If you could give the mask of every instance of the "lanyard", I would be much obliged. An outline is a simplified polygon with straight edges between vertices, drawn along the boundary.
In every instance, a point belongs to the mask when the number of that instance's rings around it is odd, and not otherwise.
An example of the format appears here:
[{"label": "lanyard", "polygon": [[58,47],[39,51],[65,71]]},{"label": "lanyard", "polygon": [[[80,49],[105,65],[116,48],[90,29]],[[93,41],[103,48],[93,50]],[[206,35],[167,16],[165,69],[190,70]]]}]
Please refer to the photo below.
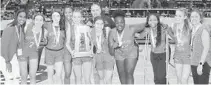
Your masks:
[{"label": "lanyard", "polygon": [[98,34],[96,39],[98,48],[101,49],[102,47],[101,46],[102,40],[102,36],[98,36]]},{"label": "lanyard", "polygon": [[191,28],[193,29],[192,33],[191,42],[191,46],[193,46],[193,40],[195,36],[197,31],[198,31],[199,27],[201,27],[201,24],[199,25],[194,29],[195,28]]},{"label": "lanyard", "polygon": [[155,46],[155,41],[156,43],[155,38],[152,28],[151,31],[150,33],[151,33],[152,45],[154,48]]},{"label": "lanyard", "polygon": [[180,45],[182,41],[181,37],[182,39],[182,30],[178,28],[177,28],[176,32],[176,36],[179,44],[180,42]]},{"label": "lanyard", "polygon": [[55,37],[54,39],[56,43],[56,46],[59,42],[60,34],[60,31],[58,27],[56,31],[55,25],[54,27],[53,25],[53,29]]},{"label": "lanyard", "polygon": [[18,28],[19,27],[15,26],[17,35],[18,37],[18,41],[21,42],[21,28],[19,33]]},{"label": "lanyard", "polygon": [[34,36],[36,46],[39,47],[39,46],[41,39],[41,32],[37,32],[39,33],[39,38],[37,40],[37,34],[34,30],[32,31]]},{"label": "lanyard", "polygon": [[124,29],[123,31],[120,35],[117,31],[117,38],[120,46],[121,45],[122,45],[123,36],[124,34]]}]

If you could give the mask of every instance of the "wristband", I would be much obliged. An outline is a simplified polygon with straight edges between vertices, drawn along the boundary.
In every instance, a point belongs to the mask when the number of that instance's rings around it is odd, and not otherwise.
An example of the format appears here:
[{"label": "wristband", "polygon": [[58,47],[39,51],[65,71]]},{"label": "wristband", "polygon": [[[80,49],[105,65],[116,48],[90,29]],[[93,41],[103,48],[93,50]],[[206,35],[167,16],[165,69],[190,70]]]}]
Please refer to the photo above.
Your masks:
[{"label": "wristband", "polygon": [[203,65],[202,61],[201,63],[200,61],[199,65]]},{"label": "wristband", "polygon": [[10,61],[5,61],[6,64],[10,63]]}]

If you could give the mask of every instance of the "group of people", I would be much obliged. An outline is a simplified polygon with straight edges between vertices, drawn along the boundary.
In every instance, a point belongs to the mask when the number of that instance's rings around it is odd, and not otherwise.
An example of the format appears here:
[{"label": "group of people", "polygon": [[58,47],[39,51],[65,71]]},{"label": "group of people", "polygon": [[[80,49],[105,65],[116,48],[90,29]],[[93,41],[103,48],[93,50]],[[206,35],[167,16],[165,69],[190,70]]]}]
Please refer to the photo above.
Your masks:
[{"label": "group of people", "polygon": [[[192,70],[193,79],[195,84],[209,84],[209,76],[211,63],[210,32],[211,28],[207,25],[203,24],[203,16],[201,12],[197,10],[192,10],[189,15],[186,9],[177,9],[175,15],[175,22],[170,26],[161,22],[159,14],[149,14],[147,17],[146,22],[141,22],[140,24],[128,25],[125,22],[125,15],[123,10],[115,10],[112,15],[113,20],[101,13],[101,7],[97,4],[93,4],[91,7],[91,11],[92,17],[88,22],[84,22],[84,18],[82,14],[82,10],[68,6],[64,8],[64,13],[53,11],[51,17],[52,22],[45,22],[45,17],[41,14],[38,13],[34,15],[30,23],[27,22],[27,13],[24,9],[20,9],[16,14],[14,19],[5,29],[2,36],[2,55],[5,59],[6,67],[8,72],[14,71],[10,62],[14,54],[16,55],[19,63],[21,79],[21,84],[26,84],[28,75],[30,76],[30,84],[36,84],[36,74],[38,67],[41,51],[45,46],[45,64],[47,65],[48,79],[49,84],[55,83],[56,84],[70,84],[70,78],[72,67],[75,77],[75,84],[82,84],[82,76],[86,84],[91,84],[92,69],[96,83],[107,84],[111,84],[113,75],[114,65],[116,64],[121,84],[134,84],[134,76],[133,76],[136,65],[138,61],[139,52],[138,45],[135,41],[135,34],[141,32],[138,38],[149,36],[151,44],[151,50],[150,57],[153,68],[155,84],[166,84],[166,62],[166,53],[168,45],[166,41],[168,36],[176,42],[175,46],[174,59],[178,84],[187,84],[191,72]],[[62,77],[63,67],[65,74],[63,79]]]}]

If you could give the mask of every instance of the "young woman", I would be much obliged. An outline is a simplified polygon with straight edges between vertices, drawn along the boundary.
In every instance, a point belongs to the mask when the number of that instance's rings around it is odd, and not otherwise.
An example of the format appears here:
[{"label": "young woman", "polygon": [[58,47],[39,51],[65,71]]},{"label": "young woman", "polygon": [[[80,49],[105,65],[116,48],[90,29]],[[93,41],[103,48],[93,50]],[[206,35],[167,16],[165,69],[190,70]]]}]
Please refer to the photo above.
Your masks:
[{"label": "young woman", "polygon": [[75,76],[75,83],[78,84],[82,84],[82,72],[83,70],[83,75],[86,84],[91,84],[90,75],[91,77],[92,67],[92,48],[91,38],[90,31],[91,33],[89,26],[85,25],[83,22],[83,18],[81,10],[74,10],[72,19],[74,24],[73,25],[74,28],[71,30],[71,34],[67,34],[67,48],[72,55],[73,55],[72,57],[73,67],[74,65],[73,69]]},{"label": "young woman", "polygon": [[209,78],[211,62],[211,50],[210,39],[210,35],[208,29],[210,29],[208,26],[202,23],[203,18],[203,14],[200,11],[196,10],[191,11],[190,20],[192,28],[192,33],[191,48],[192,46],[191,67],[192,74],[193,76],[194,84],[208,84],[209,82]]},{"label": "young woman", "polygon": [[94,19],[95,18],[99,16],[102,17],[105,23],[105,27],[107,27],[111,28],[111,29],[115,27],[115,24],[111,18],[106,16],[102,13],[102,9],[100,5],[98,4],[92,4],[91,7],[91,11],[92,17],[89,21],[92,23],[90,24],[95,24],[93,23]]},{"label": "young woman", "polygon": [[175,69],[176,67],[177,83],[179,84],[188,84],[188,79],[190,75],[191,70],[190,67],[191,58],[190,51],[190,45],[191,33],[189,24],[188,20],[188,16],[187,9],[182,9],[184,8],[176,10],[175,23],[173,25],[173,30],[174,36],[176,43],[176,45],[174,55]]},{"label": "young woman", "polygon": [[[52,22],[51,22],[46,25],[47,27],[48,34],[47,35],[47,40],[48,44],[46,45],[45,56],[45,62],[47,65],[48,77],[48,81],[49,83],[53,83],[62,84],[62,77],[63,61],[65,51],[64,46],[65,48],[65,31],[64,19],[62,19],[62,17],[59,12],[53,12],[52,15]],[[55,75],[55,79],[53,80],[54,76],[53,78],[54,72],[54,68],[56,72]]]},{"label": "young woman", "polygon": [[[160,16],[157,14],[149,14],[147,18],[146,25],[146,30],[145,28],[142,34],[147,35],[144,33],[148,33],[150,37],[151,44],[151,48],[150,59],[152,64],[154,76],[154,83],[157,84],[166,84],[166,33],[170,34],[171,37],[174,38],[172,34],[173,34],[171,29],[170,27],[166,25],[161,23],[160,20]],[[169,47],[169,51],[170,53],[170,49]]]},{"label": "young woman", "polygon": [[[26,12],[24,9],[21,9],[16,12],[15,19],[9,24],[8,24],[7,28],[5,28],[3,33],[1,42],[2,46],[3,51],[2,49],[1,51],[2,55],[5,59],[6,65],[6,69],[8,72],[12,72],[12,66],[10,61],[11,61],[14,55],[15,54],[16,54],[20,65],[22,64],[21,59],[23,55],[22,56],[23,52],[23,48],[24,36],[24,29],[23,29],[25,26],[27,13]],[[22,79],[21,83],[24,84],[24,83]]]},{"label": "young woman", "polygon": [[[66,46],[65,45],[65,49],[64,64],[64,69],[65,73],[64,80],[64,84],[70,84],[70,77],[72,69],[72,64],[71,59],[72,61],[72,56],[71,56],[69,51],[68,51],[66,47],[68,46]],[[64,13],[65,17],[65,21],[66,35],[67,36],[70,34],[71,34],[71,28],[73,27],[72,22],[72,14],[73,10],[72,7],[68,6],[66,7],[65,8]],[[70,43],[67,43],[67,41],[66,42],[66,45]],[[65,37],[67,38],[69,37]],[[67,39],[65,40],[69,40]]]},{"label": "young woman", "polygon": [[115,62],[113,56],[110,55],[108,45],[108,37],[104,34],[103,29],[104,29],[104,25],[103,18],[99,16],[94,19],[94,27],[91,34],[92,34],[92,38],[94,46],[96,49],[95,55],[94,57],[95,61],[95,65],[94,65],[99,75],[100,83],[103,84],[110,84],[112,83],[113,69]]},{"label": "young woman", "polygon": [[27,23],[27,28],[26,32],[24,36],[23,55],[20,58],[19,56],[19,60],[21,79],[22,84],[27,84],[28,70],[28,64],[29,66],[29,70],[30,82],[31,84],[35,84],[36,82],[36,76],[38,60],[38,51],[40,44],[42,36],[44,36],[42,32],[44,28],[43,27],[44,22],[44,18],[43,16],[38,14],[39,15],[35,15],[33,19],[34,23],[28,24]]},{"label": "young woman", "polygon": [[138,45],[136,45],[134,40],[135,33],[139,32],[145,28],[145,26],[144,24],[140,24],[142,25],[136,27],[132,27],[128,25],[125,25],[125,15],[124,11],[118,10],[113,12],[113,16],[116,24],[116,28],[111,30],[109,34],[109,50],[111,54],[115,56],[116,63],[119,76],[121,84],[134,84],[134,79],[133,74],[137,63],[138,57]]},{"label": "young woman", "polygon": [[[91,5],[91,12],[92,16],[87,23],[87,25],[91,26],[89,27],[94,27],[94,20],[95,18],[100,16],[101,17],[103,18],[104,24],[104,30],[103,28],[104,31],[102,32],[105,32],[105,36],[107,36],[107,38],[110,30],[111,29],[115,27],[115,24],[111,18],[106,16],[102,13],[102,9],[100,5],[95,3]],[[95,68],[94,71],[94,75],[95,83],[100,83],[100,77],[98,73],[98,71],[97,73]]]}]

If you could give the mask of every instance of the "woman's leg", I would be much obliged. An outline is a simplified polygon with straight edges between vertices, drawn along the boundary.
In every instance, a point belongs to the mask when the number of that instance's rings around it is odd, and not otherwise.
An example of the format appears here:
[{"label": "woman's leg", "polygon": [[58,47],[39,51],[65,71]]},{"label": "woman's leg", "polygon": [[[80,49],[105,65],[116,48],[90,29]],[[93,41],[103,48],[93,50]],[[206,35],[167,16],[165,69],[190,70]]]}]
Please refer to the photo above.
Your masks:
[{"label": "woman's leg", "polygon": [[195,66],[191,65],[191,70],[193,78],[194,84],[199,84],[198,79],[199,81],[199,77],[197,73],[197,66]]},{"label": "woman's leg", "polygon": [[105,83],[104,79],[106,75],[103,73],[106,71],[102,70],[97,70],[97,71],[99,75],[100,80],[100,84],[105,84]]},{"label": "woman's leg", "polygon": [[74,64],[74,68],[73,69],[75,76],[75,84],[82,84],[82,65],[80,64]]},{"label": "woman's leg", "polygon": [[83,76],[84,74],[85,84],[91,84],[91,80],[92,68],[92,62],[90,61],[86,62],[84,62],[83,65],[83,74],[84,72]]},{"label": "woman's leg", "polygon": [[27,80],[28,72],[27,66],[28,68],[27,63],[27,61],[19,61],[20,72],[21,78],[21,84],[27,84]]},{"label": "woman's leg", "polygon": [[119,77],[121,84],[126,84],[126,73],[125,69],[124,60],[116,60],[117,69]]},{"label": "woman's leg", "polygon": [[37,71],[39,71],[41,70],[39,67],[42,54],[43,48],[45,47],[42,46],[38,48],[38,61],[37,66],[38,64]]},{"label": "woman's leg", "polygon": [[49,84],[53,84],[54,83],[53,80],[54,70],[54,66],[52,65],[47,65],[48,77],[48,81],[47,79],[48,83]]},{"label": "woman's leg", "polygon": [[157,72],[158,66],[157,68],[158,64],[158,59],[154,59],[158,57],[158,54],[152,53],[152,51],[150,55],[150,59],[153,69],[154,79],[154,83],[157,84],[159,83],[157,76],[158,73]]},{"label": "woman's leg", "polygon": [[125,59],[125,65],[126,79],[126,83],[129,84],[134,84],[134,75],[133,77],[134,72],[137,62],[138,59],[136,58],[127,58],[129,59]]},{"label": "woman's leg", "polygon": [[159,56],[159,59],[157,67],[157,77],[159,82],[157,83],[160,84],[166,84],[166,55],[165,57],[166,53],[161,53],[163,54],[159,54],[158,58]]},{"label": "woman's leg", "polygon": [[183,82],[181,80],[182,78],[183,65],[182,64],[175,63],[175,66],[177,78],[177,83],[180,84]]},{"label": "woman's leg", "polygon": [[72,65],[71,61],[65,61],[64,64],[65,77],[64,78],[64,84],[70,84],[70,77],[72,69]]},{"label": "woman's leg", "polygon": [[105,70],[104,73],[105,77],[104,75],[105,83],[108,84],[112,84],[113,71],[114,70]]},{"label": "woman's leg", "polygon": [[181,83],[184,84],[188,84],[188,80],[190,75],[191,70],[191,66],[187,64],[183,64],[182,70],[183,70],[181,74],[182,74],[181,77]]},{"label": "woman's leg", "polygon": [[63,62],[61,61],[59,62],[55,62],[55,66],[54,64],[56,72],[55,76],[56,80],[55,78],[56,84],[62,84],[62,76]]},{"label": "woman's leg", "polygon": [[38,61],[38,59],[30,59],[29,62],[30,67],[29,65],[30,70],[29,68],[30,81],[30,84],[36,84],[36,75],[37,69],[38,65],[37,67]]}]

